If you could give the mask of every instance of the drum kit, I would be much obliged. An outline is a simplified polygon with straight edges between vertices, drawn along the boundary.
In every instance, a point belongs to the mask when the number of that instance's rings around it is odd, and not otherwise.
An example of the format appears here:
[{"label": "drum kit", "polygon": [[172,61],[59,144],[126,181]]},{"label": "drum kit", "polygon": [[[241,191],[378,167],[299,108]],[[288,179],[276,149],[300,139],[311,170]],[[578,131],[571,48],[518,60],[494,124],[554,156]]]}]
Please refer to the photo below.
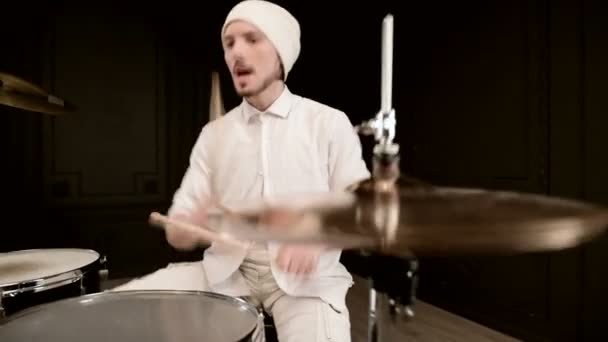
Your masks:
[{"label": "drum kit", "polygon": [[[555,251],[575,247],[602,235],[608,225],[608,209],[588,203],[536,194],[436,186],[401,174],[399,166],[399,145],[394,143],[396,123],[395,110],[391,107],[393,16],[384,17],[382,33],[382,69],[381,110],[371,119],[355,127],[358,134],[373,135],[376,142],[373,152],[372,177],[352,185],[346,192],[315,194],[277,198],[236,210],[223,209],[210,215],[207,227],[192,226],[157,213],[150,214],[150,224],[156,226],[178,225],[198,233],[205,239],[239,244],[242,240],[321,244],[341,249],[359,251],[366,265],[364,276],[371,280],[369,314],[369,341],[381,341],[384,336],[383,324],[394,322],[400,317],[411,318],[414,314],[413,307],[418,274],[417,256],[502,255]],[[0,321],[0,341],[107,340],[128,341],[252,341],[260,320],[258,311],[240,299],[212,293],[181,291],[145,291],[101,292],[99,285],[104,273],[105,262],[94,250],[55,250],[22,251],[0,254],[0,307],[6,317]],[[51,113],[63,113],[70,109],[41,90],[4,75],[2,87],[22,90],[31,96],[45,95],[50,100],[32,102],[26,97],[13,96],[0,87],[0,103]],[[74,322],[80,322],[77,326],[67,327]],[[226,329],[226,319],[231,321]]]}]

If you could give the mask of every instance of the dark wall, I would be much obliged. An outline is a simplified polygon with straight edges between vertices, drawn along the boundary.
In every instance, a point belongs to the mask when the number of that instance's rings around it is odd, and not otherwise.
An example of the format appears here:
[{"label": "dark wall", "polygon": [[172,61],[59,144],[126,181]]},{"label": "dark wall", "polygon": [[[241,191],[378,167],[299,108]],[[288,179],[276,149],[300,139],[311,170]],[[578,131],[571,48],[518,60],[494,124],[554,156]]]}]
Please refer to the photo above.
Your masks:
[{"label": "dark wall", "polygon": [[[604,204],[608,202],[608,187],[603,176],[607,165],[602,148],[608,141],[603,134],[608,123],[604,114],[607,102],[600,94],[607,87],[605,66],[600,62],[608,53],[605,44],[605,4],[595,1],[521,1],[503,5],[471,5],[469,14],[455,10],[460,24],[443,20],[441,35],[424,37],[431,45],[427,76],[420,78],[422,85],[412,110],[415,149],[410,166],[413,173],[441,183],[536,192],[581,199]],[[604,340],[607,335],[600,318],[606,314],[608,277],[600,270],[605,269],[607,239],[602,239],[569,251],[502,258],[422,259],[421,297],[484,323],[528,340],[572,341],[577,340]]]},{"label": "dark wall", "polygon": [[[604,152],[607,102],[603,92],[607,87],[605,6],[600,0],[447,1],[399,2],[377,1],[332,12],[324,2],[283,2],[302,22],[302,53],[287,82],[293,91],[345,110],[354,125],[373,116],[380,107],[380,42],[382,17],[389,12],[395,14],[394,101],[398,122],[397,140],[401,143],[403,171],[439,184],[535,192],[608,203],[607,163]],[[47,247],[91,247],[108,257],[111,278],[145,274],[171,261],[200,258],[200,251],[179,253],[166,244],[162,232],[147,225],[147,215],[153,210],[165,211],[186,167],[191,146],[208,118],[210,71],[221,71],[226,109],[238,104],[223,63],[218,31],[233,1],[201,11],[182,1],[144,9],[116,3],[54,5],[34,11],[20,4],[6,10],[3,39],[0,69],[35,82],[79,106],[77,113],[54,117],[1,106],[4,196],[7,216],[17,218],[16,225],[5,223],[0,250]],[[604,238],[573,250],[505,258],[422,258],[421,298],[528,341],[596,340],[607,335],[602,326],[607,300],[608,279],[603,271],[608,241]],[[373,141],[362,137],[368,162]]]}]

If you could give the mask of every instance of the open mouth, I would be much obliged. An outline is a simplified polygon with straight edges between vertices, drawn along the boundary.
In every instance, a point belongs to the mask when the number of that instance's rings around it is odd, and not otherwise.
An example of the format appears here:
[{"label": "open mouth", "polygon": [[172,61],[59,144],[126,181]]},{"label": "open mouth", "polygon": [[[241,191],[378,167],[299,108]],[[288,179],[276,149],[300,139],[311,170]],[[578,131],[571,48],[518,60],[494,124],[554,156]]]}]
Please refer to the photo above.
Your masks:
[{"label": "open mouth", "polygon": [[240,78],[241,77],[249,76],[249,75],[253,74],[253,69],[249,67],[237,67],[234,72],[236,76]]}]

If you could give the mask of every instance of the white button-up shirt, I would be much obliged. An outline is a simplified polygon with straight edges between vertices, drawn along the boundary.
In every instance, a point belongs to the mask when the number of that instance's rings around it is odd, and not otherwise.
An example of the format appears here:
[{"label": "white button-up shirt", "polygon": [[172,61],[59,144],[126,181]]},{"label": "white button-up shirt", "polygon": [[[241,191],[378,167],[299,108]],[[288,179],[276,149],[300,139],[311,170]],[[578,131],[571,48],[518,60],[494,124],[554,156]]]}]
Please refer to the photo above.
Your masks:
[{"label": "white button-up shirt", "polygon": [[[259,200],[277,195],[334,191],[343,191],[347,186],[370,176],[362,156],[362,151],[359,138],[345,113],[307,98],[292,94],[286,86],[279,98],[264,112],[260,112],[245,101],[222,117],[210,122],[204,126],[192,150],[190,164],[176,193],[168,215],[190,216],[195,223],[196,211],[211,198],[226,207],[249,200]],[[352,283],[352,278],[339,261],[340,251],[330,251],[323,254],[313,277],[302,278],[281,271],[274,262],[279,246],[274,243],[268,243],[269,251],[272,260],[271,267],[279,286],[288,294],[318,296],[337,306],[345,306],[343,299],[346,290]],[[236,272],[247,254],[246,249],[214,244],[205,250],[203,264],[211,290],[233,296],[246,295],[247,291],[240,272]]]}]

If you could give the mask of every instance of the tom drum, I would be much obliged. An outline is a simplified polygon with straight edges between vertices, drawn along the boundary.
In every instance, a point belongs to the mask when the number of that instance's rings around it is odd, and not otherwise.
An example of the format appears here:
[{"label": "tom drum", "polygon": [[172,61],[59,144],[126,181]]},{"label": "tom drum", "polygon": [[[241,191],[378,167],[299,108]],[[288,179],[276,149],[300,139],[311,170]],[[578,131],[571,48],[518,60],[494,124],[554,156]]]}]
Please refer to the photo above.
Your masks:
[{"label": "tom drum", "polygon": [[102,278],[108,275],[105,267],[105,258],[95,251],[86,249],[31,249],[0,253],[0,318],[10,315],[29,307],[71,297],[100,292]]},{"label": "tom drum", "polygon": [[208,292],[159,290],[145,290],[143,291],[110,291],[67,299],[26,309],[0,322],[0,341],[59,342],[81,341],[94,342],[106,341],[119,342],[136,341],[159,342],[177,341],[184,342],[256,341],[255,337],[261,326],[260,315],[255,307],[241,299]]}]

